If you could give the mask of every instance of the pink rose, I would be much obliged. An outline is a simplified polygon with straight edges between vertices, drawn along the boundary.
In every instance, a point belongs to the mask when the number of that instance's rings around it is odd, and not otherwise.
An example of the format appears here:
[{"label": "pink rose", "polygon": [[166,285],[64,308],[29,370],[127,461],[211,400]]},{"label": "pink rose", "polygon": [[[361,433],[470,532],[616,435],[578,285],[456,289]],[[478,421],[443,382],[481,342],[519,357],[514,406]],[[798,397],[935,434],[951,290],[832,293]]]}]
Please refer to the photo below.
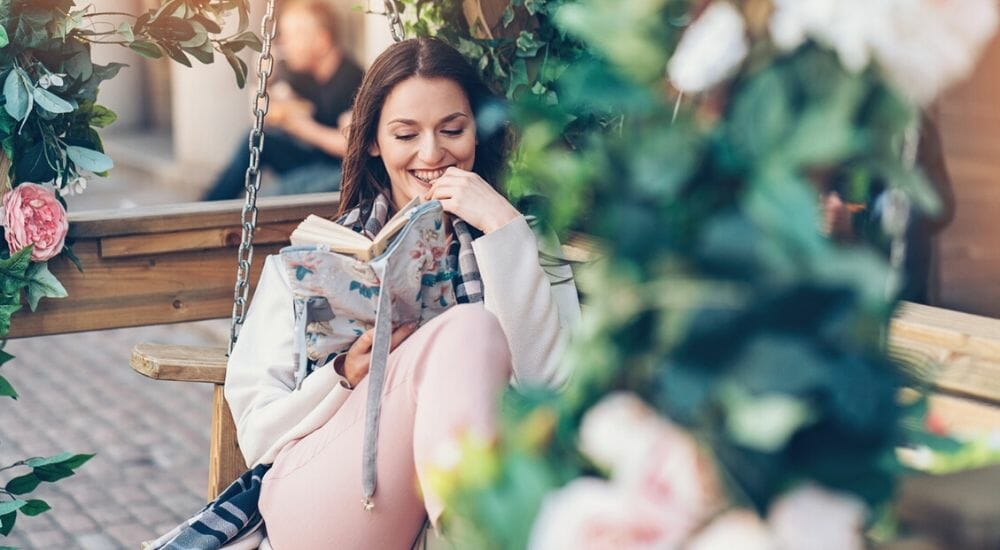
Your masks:
[{"label": "pink rose", "polygon": [[34,245],[31,256],[32,261],[46,261],[60,253],[64,246],[68,225],[65,209],[57,199],[53,190],[48,187],[32,183],[22,183],[5,195],[2,200],[3,210],[3,224],[5,228],[5,237],[12,253],[30,245]]}]

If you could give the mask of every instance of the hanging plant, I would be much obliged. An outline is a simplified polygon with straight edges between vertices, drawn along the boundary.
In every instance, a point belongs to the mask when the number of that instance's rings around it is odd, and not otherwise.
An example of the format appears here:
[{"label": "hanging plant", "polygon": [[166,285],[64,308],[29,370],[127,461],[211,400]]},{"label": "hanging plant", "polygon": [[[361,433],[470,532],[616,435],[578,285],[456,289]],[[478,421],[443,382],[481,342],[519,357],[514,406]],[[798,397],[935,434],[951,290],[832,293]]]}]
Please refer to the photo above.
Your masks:
[{"label": "hanging plant", "polygon": [[[97,102],[101,83],[114,77],[125,66],[119,63],[97,64],[92,61],[91,48],[98,43],[124,46],[147,58],[167,57],[189,67],[193,59],[206,64],[213,62],[217,53],[224,57],[235,73],[238,86],[244,86],[249,68],[236,54],[246,47],[260,51],[261,41],[249,30],[249,8],[246,0],[171,0],[160,7],[137,15],[97,11],[90,5],[78,7],[73,0],[5,0],[0,3],[0,82],[3,92],[0,114],[0,221],[5,239],[0,244],[0,342],[9,332],[12,315],[26,304],[33,312],[41,299],[66,297],[66,290],[48,269],[47,261],[61,254],[78,264],[65,240],[68,229],[65,196],[83,192],[93,176],[106,176],[114,163],[105,153],[98,130],[115,122],[116,113]],[[18,515],[34,516],[50,509],[44,501],[24,497],[42,482],[53,482],[69,476],[94,455],[65,453],[56,456],[31,458],[0,468],[23,473],[7,482],[0,492],[0,536],[9,534]],[[17,393],[6,378],[0,375],[0,397],[17,398]],[[14,358],[0,348],[0,367]],[[235,26],[227,20],[235,15]]]}]

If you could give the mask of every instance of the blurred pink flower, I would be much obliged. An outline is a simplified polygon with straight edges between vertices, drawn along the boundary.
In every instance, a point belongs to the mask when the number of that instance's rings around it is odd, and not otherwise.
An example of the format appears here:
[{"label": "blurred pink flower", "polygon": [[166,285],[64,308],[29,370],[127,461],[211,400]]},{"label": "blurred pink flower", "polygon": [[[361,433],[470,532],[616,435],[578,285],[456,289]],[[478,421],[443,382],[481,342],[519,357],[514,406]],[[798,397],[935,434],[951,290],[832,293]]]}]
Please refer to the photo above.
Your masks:
[{"label": "blurred pink flower", "polygon": [[764,521],[754,512],[748,509],[742,508],[728,511],[715,519],[706,527],[686,546],[686,550],[730,550],[734,549],[749,550],[776,550],[780,548],[777,540]]},{"label": "blurred pink flower", "polygon": [[847,494],[834,492],[811,483],[805,483],[785,495],[773,504],[769,512],[768,521],[779,540],[782,548],[801,550],[861,550],[865,547],[863,531],[867,507],[859,500]]},{"label": "blurred pink flower", "polygon": [[12,253],[33,244],[31,260],[39,262],[48,260],[60,253],[63,249],[68,228],[67,213],[51,188],[33,183],[22,183],[6,194],[2,199],[3,209],[3,222],[6,240]]},{"label": "blurred pink flower", "polygon": [[528,545],[529,550],[571,549],[580,550],[616,550],[624,548],[639,550],[670,549],[676,547],[677,538],[661,520],[661,516],[617,486],[604,480],[592,478],[580,478],[547,496],[537,517]]},{"label": "blurred pink flower", "polygon": [[580,450],[597,464],[609,470],[612,481],[624,494],[658,517],[668,540],[675,542],[682,540],[718,507],[721,497],[714,464],[688,433],[659,415],[634,394],[616,393],[607,397],[587,412],[582,422],[580,433]]}]

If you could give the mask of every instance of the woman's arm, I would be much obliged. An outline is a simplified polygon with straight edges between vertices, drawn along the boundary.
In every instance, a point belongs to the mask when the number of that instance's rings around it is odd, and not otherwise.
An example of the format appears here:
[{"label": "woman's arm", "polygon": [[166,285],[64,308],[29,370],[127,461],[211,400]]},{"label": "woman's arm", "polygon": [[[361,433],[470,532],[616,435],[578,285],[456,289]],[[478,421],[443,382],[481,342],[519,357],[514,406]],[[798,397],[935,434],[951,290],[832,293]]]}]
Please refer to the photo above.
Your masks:
[{"label": "woman's arm", "polygon": [[322,150],[330,155],[342,158],[346,154],[347,144],[346,137],[340,128],[326,126],[303,114],[295,114],[287,118],[282,125],[283,129],[298,139]]},{"label": "woman's arm", "polygon": [[576,287],[572,279],[572,269],[567,265],[542,268],[539,259],[539,250],[556,257],[562,256],[555,236],[538,239],[523,216],[519,217],[474,241],[473,246],[484,287],[485,307],[497,317],[508,339],[513,359],[514,383],[518,385],[542,385],[557,386],[564,383],[569,374],[560,360],[572,330],[579,324],[580,310]]},{"label": "woman's arm", "polygon": [[331,417],[351,392],[339,385],[341,378],[333,368],[319,368],[306,378],[299,390],[295,389],[295,357],[294,316],[291,291],[277,257],[269,256],[266,260],[251,306],[237,342],[230,356],[226,372],[225,395],[235,422],[240,447],[249,466],[272,462],[279,449],[287,442],[310,432]]}]

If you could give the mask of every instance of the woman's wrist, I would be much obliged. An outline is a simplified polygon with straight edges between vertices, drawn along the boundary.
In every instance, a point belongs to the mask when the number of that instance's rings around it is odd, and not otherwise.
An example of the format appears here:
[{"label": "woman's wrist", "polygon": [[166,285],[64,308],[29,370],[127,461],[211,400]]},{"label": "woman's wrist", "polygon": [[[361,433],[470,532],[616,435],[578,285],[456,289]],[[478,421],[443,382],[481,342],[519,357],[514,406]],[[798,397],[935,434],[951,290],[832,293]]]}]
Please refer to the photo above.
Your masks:
[{"label": "woman's wrist", "polygon": [[508,209],[498,212],[483,223],[483,227],[478,228],[485,234],[488,234],[507,225],[521,215],[518,211],[509,205]]}]

